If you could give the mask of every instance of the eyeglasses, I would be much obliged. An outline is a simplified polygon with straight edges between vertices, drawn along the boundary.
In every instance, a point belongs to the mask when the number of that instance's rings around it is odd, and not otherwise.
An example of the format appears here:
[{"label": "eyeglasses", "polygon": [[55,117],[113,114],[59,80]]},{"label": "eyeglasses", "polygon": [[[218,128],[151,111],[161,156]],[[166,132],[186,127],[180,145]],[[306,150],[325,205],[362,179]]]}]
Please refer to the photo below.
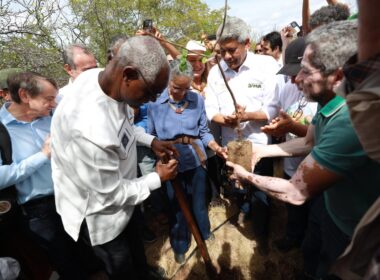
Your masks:
[{"label": "eyeglasses", "polygon": [[303,113],[303,108],[305,108],[308,103],[308,102],[304,96],[302,96],[299,101],[298,104],[298,106],[296,110],[292,115],[292,118],[296,120],[297,121],[302,117]]},{"label": "eyeglasses", "polygon": [[300,69],[299,73],[301,73],[306,76],[309,76],[313,74],[321,71],[322,70],[318,69],[311,70],[301,65],[301,69]]},{"label": "eyeglasses", "polygon": [[139,74],[144,82],[145,86],[146,89],[148,93],[147,95],[153,98],[157,98],[162,94],[160,93],[155,93],[148,84],[144,76],[141,71],[137,68],[135,68],[136,70]]}]

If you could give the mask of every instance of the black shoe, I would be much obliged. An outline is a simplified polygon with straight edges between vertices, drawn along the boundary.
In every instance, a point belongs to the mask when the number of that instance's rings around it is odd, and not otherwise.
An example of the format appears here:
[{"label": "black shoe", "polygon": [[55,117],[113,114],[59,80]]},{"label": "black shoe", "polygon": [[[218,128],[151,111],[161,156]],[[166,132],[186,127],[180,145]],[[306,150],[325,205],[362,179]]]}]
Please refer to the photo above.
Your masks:
[{"label": "black shoe", "polygon": [[273,242],[275,246],[279,251],[284,253],[288,252],[293,249],[298,248],[300,248],[301,244],[301,242],[297,239],[291,238],[286,236],[286,237],[283,238],[275,241]]},{"label": "black shoe", "polygon": [[144,243],[154,243],[157,239],[157,238],[153,231],[152,232],[149,228],[145,227],[143,230],[142,238]]},{"label": "black shoe", "polygon": [[186,261],[185,256],[185,254],[179,254],[175,253],[175,261],[179,264],[183,265]]}]

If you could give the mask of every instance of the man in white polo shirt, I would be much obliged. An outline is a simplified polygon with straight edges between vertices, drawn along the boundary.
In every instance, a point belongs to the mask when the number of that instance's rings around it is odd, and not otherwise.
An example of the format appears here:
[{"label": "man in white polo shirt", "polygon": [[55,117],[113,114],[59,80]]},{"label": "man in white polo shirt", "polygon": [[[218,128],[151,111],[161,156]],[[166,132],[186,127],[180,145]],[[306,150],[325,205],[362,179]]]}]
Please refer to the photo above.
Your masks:
[{"label": "man in white polo shirt", "polygon": [[[283,79],[276,77],[279,67],[274,58],[270,56],[255,55],[249,51],[250,45],[250,28],[242,19],[231,17],[226,20],[222,35],[221,33],[222,27],[220,26],[217,32],[222,60],[221,66],[235,97],[241,112],[241,125],[243,138],[257,144],[267,145],[269,140],[268,136],[259,129],[264,125],[273,117],[270,112],[266,109],[276,97],[275,93],[276,87]],[[221,126],[222,138],[222,144],[225,145],[229,142],[238,138],[235,128],[237,124],[237,119],[232,99],[217,65],[211,69],[208,79],[205,102],[207,115],[209,120]],[[250,203],[244,203],[241,209],[244,214],[252,213],[255,231],[261,253],[265,254],[267,250],[267,231],[269,216],[269,201],[263,192],[254,189],[252,197],[249,197]],[[256,168],[255,172],[262,174],[272,174],[272,166],[271,161],[263,160]]]}]

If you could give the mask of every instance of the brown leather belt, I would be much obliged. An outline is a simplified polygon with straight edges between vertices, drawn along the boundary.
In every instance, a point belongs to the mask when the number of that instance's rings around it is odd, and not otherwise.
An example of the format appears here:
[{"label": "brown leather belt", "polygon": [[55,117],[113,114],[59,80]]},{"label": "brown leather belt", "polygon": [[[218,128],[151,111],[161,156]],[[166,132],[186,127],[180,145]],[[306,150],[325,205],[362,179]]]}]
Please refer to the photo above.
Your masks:
[{"label": "brown leather belt", "polygon": [[200,139],[197,137],[196,137],[184,135],[182,136],[176,137],[176,138],[172,140],[168,140],[167,142],[169,142],[173,144],[191,144],[196,153],[203,167],[206,167],[206,161],[207,159],[205,155],[202,151],[202,150],[196,142],[197,139]]}]

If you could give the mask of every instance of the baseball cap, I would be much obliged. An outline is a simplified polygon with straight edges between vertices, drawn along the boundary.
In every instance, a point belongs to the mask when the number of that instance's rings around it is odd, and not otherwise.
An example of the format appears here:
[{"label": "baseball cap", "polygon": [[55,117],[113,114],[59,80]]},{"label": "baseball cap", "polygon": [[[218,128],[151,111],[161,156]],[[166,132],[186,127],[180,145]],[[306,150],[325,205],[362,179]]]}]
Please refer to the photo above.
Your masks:
[{"label": "baseball cap", "polygon": [[6,89],[8,89],[8,86],[7,81],[8,77],[17,73],[21,72],[23,71],[19,68],[10,68],[6,69],[0,70],[0,88],[1,90]]},{"label": "baseball cap", "polygon": [[306,46],[306,43],[304,38],[303,37],[299,37],[291,42],[287,47],[285,51],[285,63],[284,65],[277,74],[281,74],[291,76],[296,76],[302,67],[300,66]]}]

